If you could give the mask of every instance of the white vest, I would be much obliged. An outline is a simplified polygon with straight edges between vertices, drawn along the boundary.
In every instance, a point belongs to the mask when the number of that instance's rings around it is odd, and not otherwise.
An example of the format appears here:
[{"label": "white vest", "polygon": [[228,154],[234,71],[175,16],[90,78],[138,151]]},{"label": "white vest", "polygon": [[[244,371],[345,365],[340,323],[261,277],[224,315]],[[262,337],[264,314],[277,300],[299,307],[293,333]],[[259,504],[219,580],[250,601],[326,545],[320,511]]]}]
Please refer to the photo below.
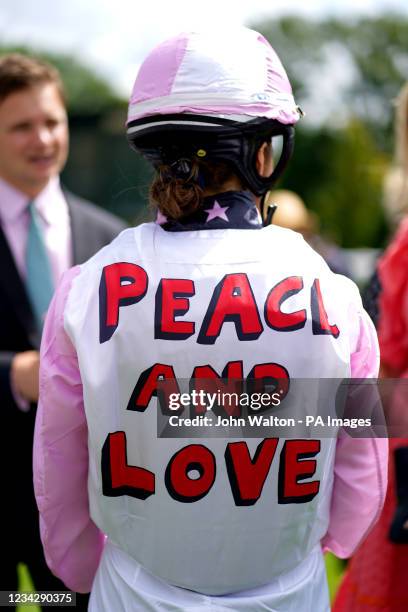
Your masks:
[{"label": "white vest", "polygon": [[[350,309],[360,299],[353,283],[331,272],[321,258],[294,232],[273,226],[260,230],[206,230],[178,233],[167,232],[152,222],[123,232],[115,241],[88,261],[74,280],[65,310],[65,326],[78,354],[89,434],[89,492],[91,515],[95,523],[119,547],[155,575],[172,584],[204,593],[217,595],[256,587],[295,567],[320,542],[328,527],[336,439],[321,439],[319,451],[314,454],[315,468],[301,483],[320,482],[318,493],[305,500],[279,497],[279,479],[285,440],[279,440],[259,498],[249,503],[236,503],[226,458],[227,444],[240,441],[235,439],[157,439],[157,400],[154,396],[144,410],[128,409],[129,401],[142,374],[158,363],[172,367],[177,378],[189,380],[196,366],[209,365],[220,375],[229,361],[241,361],[245,378],[256,364],[273,363],[282,365],[292,378],[341,378],[350,376],[351,336],[357,323],[350,320]],[[170,492],[168,476],[172,457],[188,445],[201,445],[213,453],[217,475],[207,493],[195,501]],[[125,490],[102,488],[102,450],[110,434],[118,432],[126,434],[126,466],[139,467],[154,475],[154,493],[136,496]],[[225,275],[247,276],[260,319],[249,323],[259,330],[247,329],[241,319],[211,320],[210,303],[216,304]],[[136,298],[122,300],[115,312],[115,296],[107,298],[106,267],[116,263],[137,265]],[[160,331],[162,292],[158,291],[161,279],[185,279],[194,290],[183,296],[175,295],[170,319],[176,323],[177,340]],[[290,277],[300,277],[304,287],[285,295],[279,307],[281,313],[301,312],[296,329],[273,329],[276,324],[291,328],[293,318],[276,319],[264,307],[271,289]],[[322,295],[327,319],[316,323],[316,300]],[[262,439],[245,440],[252,460]],[[123,274],[122,286],[133,282]],[[112,325],[116,311],[119,319]],[[233,294],[240,299],[240,289]],[[177,322],[191,323],[181,327]]]}]

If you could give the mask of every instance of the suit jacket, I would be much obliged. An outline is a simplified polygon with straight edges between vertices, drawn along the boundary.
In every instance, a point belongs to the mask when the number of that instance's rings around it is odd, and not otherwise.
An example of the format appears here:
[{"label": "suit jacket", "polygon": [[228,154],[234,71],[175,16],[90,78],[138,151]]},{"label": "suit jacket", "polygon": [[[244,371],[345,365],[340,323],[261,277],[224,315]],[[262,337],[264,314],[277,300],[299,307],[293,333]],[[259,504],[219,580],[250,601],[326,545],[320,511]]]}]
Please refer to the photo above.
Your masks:
[{"label": "suit jacket", "polygon": [[[0,226],[0,414],[2,418],[0,450],[0,465],[8,464],[10,469],[4,472],[2,491],[8,498],[7,509],[2,502],[1,515],[7,514],[10,520],[17,526],[18,519],[27,521],[27,508],[33,499],[32,492],[32,441],[35,416],[35,406],[28,412],[23,412],[16,406],[10,387],[10,368],[12,359],[15,353],[40,347],[40,335],[36,328],[33,313],[25,289],[24,283],[20,277],[3,231]],[[82,263],[107,244],[125,227],[124,223],[114,216],[70,193],[65,193],[70,214],[74,265]],[[37,510],[34,503],[33,514]]]}]

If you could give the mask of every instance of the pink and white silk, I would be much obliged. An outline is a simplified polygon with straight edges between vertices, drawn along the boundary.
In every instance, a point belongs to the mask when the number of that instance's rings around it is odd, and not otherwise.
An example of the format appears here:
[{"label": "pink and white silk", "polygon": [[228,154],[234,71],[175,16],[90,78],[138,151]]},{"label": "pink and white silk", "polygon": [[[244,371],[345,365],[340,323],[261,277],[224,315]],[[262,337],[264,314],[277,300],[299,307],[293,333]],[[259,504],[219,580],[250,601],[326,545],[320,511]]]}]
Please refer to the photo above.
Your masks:
[{"label": "pink and white silk", "polygon": [[[337,444],[334,471],[334,482],[331,505],[329,529],[322,541],[323,550],[332,552],[340,558],[351,557],[357,546],[365,537],[378,519],[384,503],[387,486],[388,439],[370,438],[352,438],[341,429]],[[379,363],[379,350],[376,332],[371,320],[365,311],[360,311],[360,334],[355,340],[354,351],[351,355],[351,378],[373,378],[378,375]]]},{"label": "pink and white silk", "polygon": [[35,493],[40,514],[40,529],[46,560],[52,572],[60,578],[71,589],[78,592],[89,592],[98,566],[104,543],[104,536],[90,519],[87,484],[88,462],[87,425],[84,410],[81,379],[75,350],[64,330],[63,320],[65,304],[73,278],[81,271],[78,265],[66,273],[49,309],[42,339],[40,381],[41,394],[37,415],[34,443],[34,456],[33,460]]},{"label": "pink and white silk", "polygon": [[282,124],[294,124],[299,120],[300,114],[293,97],[290,82],[277,54],[261,34],[246,28],[236,28],[231,30],[183,33],[158,45],[148,56],[141,66],[130,98],[128,122],[156,114],[189,113],[232,116],[266,117],[279,120]]},{"label": "pink and white silk", "polygon": [[[50,307],[45,326],[41,352],[40,395],[34,443],[34,477],[35,491],[40,514],[40,527],[46,558],[50,568],[69,588],[79,592],[90,592],[104,545],[104,536],[90,519],[87,483],[88,477],[88,455],[87,428],[81,379],[75,350],[64,329],[64,309],[72,282],[80,270],[79,266],[66,273]],[[324,550],[330,550],[340,557],[349,557],[374,523],[383,505],[386,486],[388,440],[384,439],[354,439],[344,434],[338,439],[335,460],[335,471],[329,528],[322,542]],[[375,331],[369,318],[364,311],[359,311],[360,324],[358,336],[352,340],[352,377],[376,377],[378,370],[379,355]]]}]

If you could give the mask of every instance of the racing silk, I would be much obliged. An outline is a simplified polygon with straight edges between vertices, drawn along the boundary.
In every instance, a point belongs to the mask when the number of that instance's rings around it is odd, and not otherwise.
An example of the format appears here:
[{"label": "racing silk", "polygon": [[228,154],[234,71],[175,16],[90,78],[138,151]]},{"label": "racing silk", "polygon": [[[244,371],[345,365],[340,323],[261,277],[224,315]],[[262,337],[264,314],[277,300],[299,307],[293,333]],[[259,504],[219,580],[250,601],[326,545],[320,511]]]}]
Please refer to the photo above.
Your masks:
[{"label": "racing silk", "polygon": [[[310,553],[327,531],[332,487],[335,440],[328,438],[300,451],[316,458],[312,485],[302,484],[295,499],[278,500],[279,459],[286,441],[276,441],[272,463],[259,498],[250,505],[234,498],[224,455],[236,450],[223,440],[157,439],[157,399],[151,395],[158,377],[192,378],[197,368],[209,366],[220,375],[231,362],[240,363],[244,378],[259,364],[277,364],[293,378],[342,378],[350,376],[350,310],[357,300],[356,290],[346,279],[335,276],[298,234],[273,226],[257,231],[234,229],[205,230],[170,232],[152,223],[127,231],[84,265],[74,281],[65,309],[65,328],[78,354],[89,435],[89,499],[92,519],[109,539],[153,574],[174,585],[210,594],[223,594],[262,585],[295,566]],[[197,481],[184,474],[177,483],[178,455],[182,465],[203,461],[213,484],[205,495],[195,496]],[[227,218],[234,201],[224,196],[206,207]],[[267,453],[264,441],[246,440],[243,453],[253,458],[257,451]],[[114,473],[115,462],[135,468],[127,480]],[[278,286],[286,303],[278,310],[275,297],[267,301],[272,289]]]},{"label": "racing silk", "polygon": [[[184,380],[211,366],[215,375],[253,376],[257,367],[272,364],[292,378],[357,377],[376,376],[378,367],[378,349],[372,325],[362,309],[357,290],[349,280],[331,273],[321,258],[296,233],[276,227],[262,229],[254,205],[247,194],[222,194],[211,200],[182,233],[164,218],[125,232],[90,261],[67,274],[52,303],[43,337],[40,384],[41,390],[34,449],[35,483],[45,554],[51,569],[75,590],[86,591],[91,587],[103,545],[102,532],[109,535],[97,580],[95,610],[102,610],[106,584],[115,576],[134,603],[137,598],[142,609],[153,605],[152,587],[158,594],[157,609],[175,609],[164,605],[164,582],[209,594],[249,592],[267,605],[274,606],[285,596],[294,606],[308,598],[316,603],[316,592],[325,593],[324,565],[315,550],[321,545],[341,556],[349,556],[376,519],[384,498],[387,444],[385,440],[353,439],[344,434],[338,439],[298,441],[298,448],[272,437],[266,439],[157,439],[157,401],[154,393],[156,380],[170,375]],[[168,601],[186,601],[188,591],[169,586]],[[215,599],[202,595],[208,605],[221,605],[221,595]],[[241,609],[236,600],[229,599],[231,609]],[[194,463],[199,476],[186,469]]]}]

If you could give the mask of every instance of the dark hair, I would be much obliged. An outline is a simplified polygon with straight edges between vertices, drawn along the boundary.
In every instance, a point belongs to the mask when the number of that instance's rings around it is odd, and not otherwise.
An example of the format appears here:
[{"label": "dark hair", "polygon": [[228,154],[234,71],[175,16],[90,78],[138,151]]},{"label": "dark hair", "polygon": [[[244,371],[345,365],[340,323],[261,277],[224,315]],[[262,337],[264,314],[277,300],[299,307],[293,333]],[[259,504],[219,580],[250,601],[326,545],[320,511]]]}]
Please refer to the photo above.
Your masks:
[{"label": "dark hair", "polygon": [[59,72],[55,67],[42,60],[17,53],[11,53],[0,57],[0,103],[6,98],[13,93],[27,89],[37,85],[48,84],[55,84],[62,101],[65,103],[65,97],[63,85]]},{"label": "dark hair", "polygon": [[157,170],[157,174],[150,188],[150,202],[153,207],[157,207],[167,218],[178,219],[188,216],[201,207],[204,196],[204,189],[215,193],[222,190],[226,182],[232,179],[240,180],[227,163],[194,160],[190,162],[191,168],[189,175],[184,178],[179,177],[170,166],[162,165]]}]

